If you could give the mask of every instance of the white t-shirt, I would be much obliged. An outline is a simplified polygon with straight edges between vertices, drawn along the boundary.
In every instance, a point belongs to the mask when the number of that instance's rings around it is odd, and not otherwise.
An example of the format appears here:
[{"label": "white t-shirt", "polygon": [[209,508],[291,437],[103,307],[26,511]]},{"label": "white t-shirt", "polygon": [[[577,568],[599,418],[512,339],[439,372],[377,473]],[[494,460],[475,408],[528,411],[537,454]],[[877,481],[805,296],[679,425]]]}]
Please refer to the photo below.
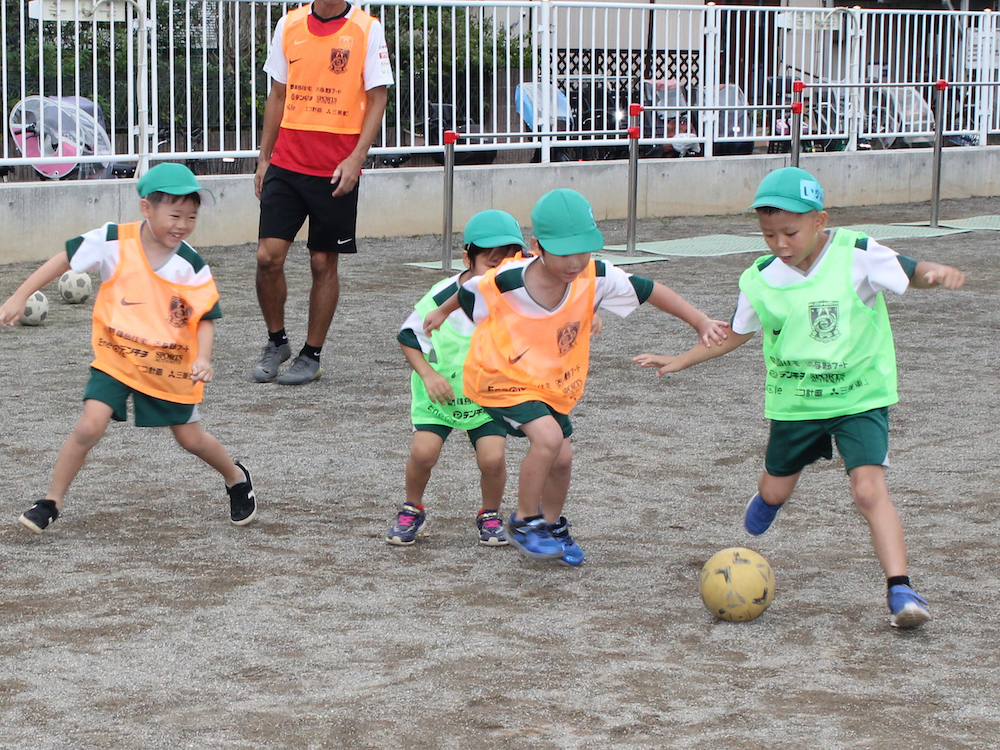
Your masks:
[{"label": "white t-shirt", "polygon": [[[872,307],[879,292],[886,291],[903,294],[909,286],[910,277],[900,260],[904,259],[915,266],[915,262],[868,237],[866,249],[855,248],[852,263],[852,273],[855,290],[865,306]],[[833,233],[827,229],[827,240],[821,253],[806,272],[777,260],[768,264],[761,272],[763,280],[770,285],[779,288],[799,283],[813,275],[822,265],[832,241]],[[746,295],[741,292],[731,323],[731,330],[737,334],[748,334],[761,330],[761,321]]]}]

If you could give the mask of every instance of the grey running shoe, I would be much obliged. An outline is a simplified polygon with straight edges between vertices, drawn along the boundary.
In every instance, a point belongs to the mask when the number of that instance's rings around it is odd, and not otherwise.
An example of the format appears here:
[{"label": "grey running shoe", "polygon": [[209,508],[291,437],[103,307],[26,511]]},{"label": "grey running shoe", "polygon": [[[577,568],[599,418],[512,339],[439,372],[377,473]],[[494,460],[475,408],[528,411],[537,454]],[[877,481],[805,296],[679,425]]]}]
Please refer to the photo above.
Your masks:
[{"label": "grey running shoe", "polygon": [[273,342],[269,341],[263,349],[262,354],[254,369],[253,376],[257,382],[267,382],[274,381],[278,376],[279,365],[291,357],[291,349],[287,343],[277,347]]},{"label": "grey running shoe", "polygon": [[320,363],[310,357],[299,355],[295,357],[292,365],[281,375],[277,379],[278,384],[285,385],[301,385],[315,380],[320,377],[322,372]]}]

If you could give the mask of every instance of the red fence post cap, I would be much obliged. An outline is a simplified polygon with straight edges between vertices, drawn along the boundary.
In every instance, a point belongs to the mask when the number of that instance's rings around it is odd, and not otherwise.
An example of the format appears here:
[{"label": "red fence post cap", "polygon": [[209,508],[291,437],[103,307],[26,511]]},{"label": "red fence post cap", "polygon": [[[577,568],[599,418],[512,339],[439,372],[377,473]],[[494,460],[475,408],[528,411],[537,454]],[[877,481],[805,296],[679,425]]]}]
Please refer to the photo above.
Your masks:
[{"label": "red fence post cap", "polygon": [[795,80],[792,87],[794,92],[801,93],[806,87],[805,81],[800,80]]},{"label": "red fence post cap", "polygon": [[803,103],[800,101],[796,102],[791,102],[791,111],[796,114],[801,114],[803,110]]},{"label": "red fence post cap", "polygon": [[943,91],[947,89],[949,85],[948,81],[944,79],[939,79],[935,84],[935,88],[939,91]]},{"label": "red fence post cap", "polygon": [[637,116],[641,114],[643,110],[643,106],[638,103],[630,103],[629,108],[629,116]]},{"label": "red fence post cap", "polygon": [[639,126],[630,126],[628,129],[628,135],[630,139],[637,140],[640,136],[640,130],[641,130]]},{"label": "red fence post cap", "polygon": [[445,144],[454,144],[458,139],[458,135],[456,131],[450,130],[445,130],[443,136]]}]

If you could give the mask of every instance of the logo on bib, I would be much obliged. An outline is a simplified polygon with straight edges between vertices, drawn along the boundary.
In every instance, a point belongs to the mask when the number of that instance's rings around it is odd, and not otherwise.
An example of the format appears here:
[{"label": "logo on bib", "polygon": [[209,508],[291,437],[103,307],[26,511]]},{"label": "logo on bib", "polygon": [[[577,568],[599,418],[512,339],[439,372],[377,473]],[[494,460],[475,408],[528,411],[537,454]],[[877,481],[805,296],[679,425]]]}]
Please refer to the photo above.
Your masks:
[{"label": "logo on bib", "polygon": [[344,73],[347,69],[350,54],[353,43],[353,38],[345,35],[340,37],[338,41],[341,47],[331,49],[331,58],[329,68],[333,73],[339,74]]},{"label": "logo on bib", "polygon": [[839,325],[839,303],[835,301],[818,301],[809,304],[810,324],[810,337],[824,343],[833,341],[840,336]]},{"label": "logo on bib", "polygon": [[170,311],[167,320],[173,327],[182,328],[188,324],[193,310],[184,300],[177,296],[173,296],[170,305]]},{"label": "logo on bib", "polygon": [[560,356],[565,356],[576,344],[580,329],[580,322],[576,322],[568,323],[558,330],[557,337]]}]

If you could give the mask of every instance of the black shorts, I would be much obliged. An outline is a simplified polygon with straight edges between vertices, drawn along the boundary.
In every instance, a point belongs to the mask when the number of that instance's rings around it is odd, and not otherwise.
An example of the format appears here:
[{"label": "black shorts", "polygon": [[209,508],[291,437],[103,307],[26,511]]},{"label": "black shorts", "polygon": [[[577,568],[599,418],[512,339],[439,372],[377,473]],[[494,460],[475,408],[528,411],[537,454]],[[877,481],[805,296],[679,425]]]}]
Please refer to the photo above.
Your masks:
[{"label": "black shorts", "polygon": [[330,178],[301,174],[272,165],[268,167],[263,181],[260,200],[259,238],[276,238],[292,242],[308,217],[309,222],[307,245],[309,250],[318,252],[357,253],[355,237],[359,184],[347,195],[334,198]]}]

